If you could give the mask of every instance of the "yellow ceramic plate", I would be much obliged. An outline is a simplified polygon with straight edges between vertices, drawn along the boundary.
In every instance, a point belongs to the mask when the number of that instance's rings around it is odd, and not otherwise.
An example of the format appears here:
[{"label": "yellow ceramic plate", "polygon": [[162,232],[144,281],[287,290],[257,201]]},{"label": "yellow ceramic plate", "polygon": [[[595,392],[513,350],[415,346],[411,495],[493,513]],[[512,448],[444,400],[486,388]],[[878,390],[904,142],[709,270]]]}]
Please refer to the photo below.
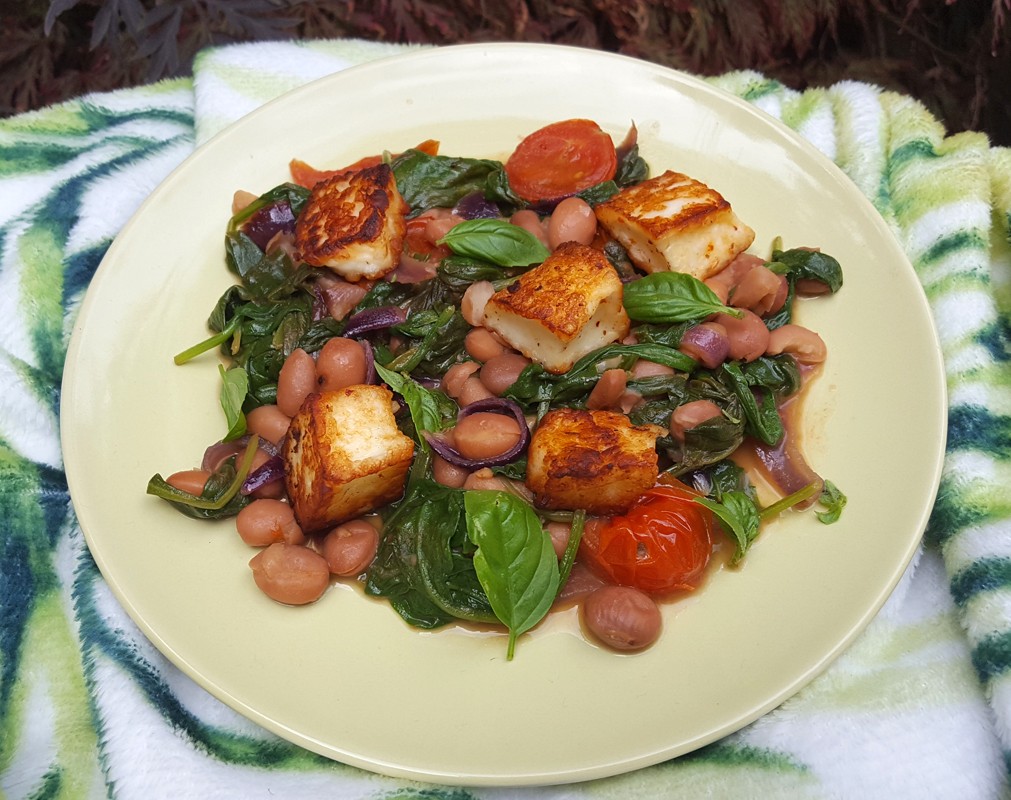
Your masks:
[{"label": "yellow ceramic plate", "polygon": [[[142,630],[173,662],[213,694],[270,730],[321,754],[383,773],[464,784],[552,783],[610,775],[675,757],[730,733],[781,703],[829,664],[867,623],[888,596],[918,544],[937,486],[945,423],[942,365],[925,299],[909,264],[881,219],[838,169],[795,135],[748,105],[684,75],[636,60],[589,51],[526,45],[494,45],[434,49],[360,66],[293,92],[245,118],[196,152],[153,194],[111,247],[87,295],[72,341],[63,394],[64,451],[73,500],[89,545],[108,583]],[[505,636],[410,630],[388,605],[340,585],[310,608],[275,605],[255,588],[246,564],[252,554],[230,525],[190,521],[144,491],[149,476],[191,467],[223,432],[214,355],[177,368],[171,356],[205,336],[207,315],[231,279],[223,264],[223,234],[234,189],[262,192],[287,179],[289,158],[335,168],[365,155],[439,139],[445,154],[503,158],[523,136],[546,123],[570,117],[593,118],[618,141],[635,121],[643,154],[655,172],[674,167],[720,190],[758,234],[754,250],[764,253],[777,234],[788,246],[817,245],[842,261],[846,283],[839,296],[805,306],[802,321],[822,332],[831,356],[807,403],[806,447],[814,466],[849,494],[843,521],[829,528],[800,513],[767,528],[740,571],[720,570],[698,596],[665,608],[665,633],[656,647],[636,656],[616,655],[585,642],[573,613],[553,619],[520,641],[515,661],[505,662]],[[897,380],[896,363],[918,364]]]}]

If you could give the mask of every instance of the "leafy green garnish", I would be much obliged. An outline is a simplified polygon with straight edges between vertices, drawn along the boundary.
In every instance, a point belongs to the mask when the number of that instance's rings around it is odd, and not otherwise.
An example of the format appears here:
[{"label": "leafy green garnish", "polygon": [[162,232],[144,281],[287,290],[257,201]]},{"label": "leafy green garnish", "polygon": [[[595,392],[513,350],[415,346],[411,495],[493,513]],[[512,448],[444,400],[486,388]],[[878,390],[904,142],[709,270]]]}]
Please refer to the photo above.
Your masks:
[{"label": "leafy green garnish", "polygon": [[474,567],[497,618],[510,629],[506,660],[513,659],[517,637],[532,628],[546,615],[556,596],[560,579],[558,563],[550,538],[530,505],[511,493],[494,491],[469,491],[464,494],[468,536],[477,547],[474,557]]},{"label": "leafy green garnish", "polygon": [[842,288],[843,280],[842,268],[837,259],[820,251],[805,249],[791,249],[787,251],[775,250],[772,255],[772,260],[765,265],[776,274],[786,275],[791,281],[804,279],[817,281],[825,285],[832,294]]},{"label": "leafy green garnish", "polygon": [[759,508],[755,500],[746,491],[736,490],[725,492],[717,492],[717,498],[699,497],[694,500],[714,512],[724,529],[733,536],[736,544],[735,552],[730,562],[731,566],[739,564],[758,535],[761,522],[775,516],[792,507],[808,500],[819,490],[819,483],[813,482],[762,509]]},{"label": "leafy green garnish", "polygon": [[727,377],[730,386],[740,401],[746,418],[748,431],[767,445],[775,445],[781,440],[784,434],[783,424],[776,406],[775,394],[770,391],[763,392],[761,403],[759,403],[739,365],[734,362],[725,362],[721,367],[721,374]]},{"label": "leafy green garnish", "polygon": [[713,511],[724,527],[735,538],[736,548],[730,563],[734,566],[741,561],[759,532],[760,520],[759,512],[751,498],[742,491],[732,491],[722,494],[719,501],[701,497],[695,498],[695,501]]},{"label": "leafy green garnish", "polygon": [[386,597],[397,612],[412,626],[428,629],[437,628],[456,619],[495,623],[496,617],[475,572],[473,560],[474,547],[468,536],[464,508],[464,492],[439,485],[430,480],[420,480],[410,486],[405,497],[385,520],[377,556],[366,572],[365,590],[369,595]]},{"label": "leafy green garnish", "polygon": [[743,316],[741,311],[726,306],[714,292],[700,280],[686,273],[674,272],[657,272],[624,285],[623,304],[629,317],[636,321],[654,323],[671,323],[702,319],[714,313],[725,313],[737,317]]},{"label": "leafy green garnish", "polygon": [[223,365],[219,365],[219,373],[222,379],[222,384],[220,392],[220,401],[228,427],[228,431],[222,441],[231,441],[239,438],[246,433],[246,420],[242,408],[248,389],[248,376],[244,369],[236,367],[226,371]]},{"label": "leafy green garnish", "polygon": [[552,401],[570,402],[588,394],[599,379],[598,363],[615,359],[621,359],[630,365],[639,359],[655,362],[683,372],[691,372],[697,365],[693,359],[673,348],[658,344],[643,343],[634,345],[612,344],[598,349],[578,360],[568,372],[560,375],[549,373],[537,363],[529,364],[510,388],[506,390],[504,395],[526,405]]},{"label": "leafy green garnish", "polygon": [[187,516],[203,519],[216,519],[233,516],[249,502],[249,498],[239,492],[249,473],[260,440],[254,435],[250,439],[240,459],[232,458],[226,460],[208,480],[201,495],[197,496],[177,489],[171,485],[158,473],[148,481],[147,493],[169,501],[174,508]]},{"label": "leafy green garnish", "polygon": [[457,255],[481,259],[503,267],[520,267],[542,262],[550,255],[550,251],[529,231],[502,219],[475,219],[462,222],[454,226],[437,243],[446,245]]},{"label": "leafy green garnish", "polygon": [[827,510],[816,512],[816,516],[823,524],[831,524],[838,521],[847,502],[847,498],[832,481],[826,480],[824,483],[823,489],[818,501],[819,505],[823,506]]},{"label": "leafy green garnish", "polygon": [[391,163],[398,190],[412,210],[412,215],[434,207],[451,208],[466,195],[481,191],[485,198],[508,208],[522,207],[522,202],[511,190],[502,163],[494,160],[429,155],[412,149],[395,158]]}]

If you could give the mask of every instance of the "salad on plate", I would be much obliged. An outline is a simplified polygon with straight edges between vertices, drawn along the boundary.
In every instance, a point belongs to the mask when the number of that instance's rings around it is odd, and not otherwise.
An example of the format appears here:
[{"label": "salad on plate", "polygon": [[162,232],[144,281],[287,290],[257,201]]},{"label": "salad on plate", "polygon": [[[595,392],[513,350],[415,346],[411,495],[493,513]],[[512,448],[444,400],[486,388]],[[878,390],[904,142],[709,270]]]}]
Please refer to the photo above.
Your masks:
[{"label": "salad on plate", "polygon": [[259,195],[237,190],[225,235],[225,262],[238,281],[219,298],[207,321],[213,335],[175,356],[178,364],[218,351],[225,434],[207,447],[198,467],[151,477],[147,491],[197,519],[233,518],[237,534],[257,551],[249,563],[255,584],[277,602],[296,605],[318,601],[335,580],[359,583],[367,595],[384,598],[409,625],[431,630],[451,623],[506,629],[511,660],[518,639],[555,608],[577,605],[589,638],[623,653],[647,648],[662,634],[661,604],[698,589],[719,565],[738,569],[766,521],[792,508],[828,524],[841,514],[846,496],[806,462],[800,434],[803,393],[828,353],[818,333],[794,321],[799,306],[841,290],[840,263],[815,247],[770,242],[764,254],[753,253],[755,233],[716,189],[671,168],[656,175],[639,154],[634,124],[619,144],[594,121],[569,118],[531,132],[504,161],[443,155],[432,139],[402,153],[374,155],[333,171],[292,160],[290,180]]}]

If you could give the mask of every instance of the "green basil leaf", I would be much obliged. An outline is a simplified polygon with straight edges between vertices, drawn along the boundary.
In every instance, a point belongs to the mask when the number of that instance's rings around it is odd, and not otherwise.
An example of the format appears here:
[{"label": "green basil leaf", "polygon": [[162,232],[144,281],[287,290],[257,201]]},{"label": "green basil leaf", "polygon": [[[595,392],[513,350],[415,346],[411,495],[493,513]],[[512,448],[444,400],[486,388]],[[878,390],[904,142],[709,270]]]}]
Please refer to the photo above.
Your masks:
[{"label": "green basil leaf", "polygon": [[513,658],[517,638],[538,623],[548,612],[556,596],[560,579],[558,562],[549,535],[542,527],[539,519],[531,506],[523,500],[507,492],[493,491],[469,491],[464,493],[468,535],[477,548],[474,557],[474,567],[497,618],[509,628],[508,661]]},{"label": "green basil leaf", "polygon": [[248,390],[249,381],[246,371],[239,366],[226,371],[223,365],[219,365],[219,373],[222,379],[222,384],[220,392],[220,403],[225,415],[228,431],[222,441],[231,441],[239,438],[246,433],[246,420],[242,409]]},{"label": "green basil leaf", "polygon": [[759,512],[755,504],[748,495],[740,491],[732,491],[723,494],[719,502],[708,498],[698,497],[694,501],[712,510],[725,529],[734,537],[736,544],[735,552],[731,560],[731,566],[739,563],[758,534],[760,522]]},{"label": "green basil leaf", "polygon": [[[408,406],[417,433],[429,432],[438,433],[446,428],[446,421],[442,411],[443,405],[439,401],[436,391],[427,389],[407,376],[376,364],[375,369],[384,382],[395,392],[401,395]],[[424,437],[419,436],[420,443],[427,447]]]},{"label": "green basil leaf", "polygon": [[689,274],[677,272],[661,272],[648,275],[624,285],[623,304],[630,318],[637,321],[652,323],[674,323],[701,319],[715,313],[726,313],[740,317],[742,312],[724,305],[713,291],[701,281]]},{"label": "green basil leaf", "polygon": [[551,253],[531,232],[500,219],[475,219],[465,221],[454,226],[438,243],[447,245],[455,254],[484,260],[503,267],[518,267],[543,262]]}]

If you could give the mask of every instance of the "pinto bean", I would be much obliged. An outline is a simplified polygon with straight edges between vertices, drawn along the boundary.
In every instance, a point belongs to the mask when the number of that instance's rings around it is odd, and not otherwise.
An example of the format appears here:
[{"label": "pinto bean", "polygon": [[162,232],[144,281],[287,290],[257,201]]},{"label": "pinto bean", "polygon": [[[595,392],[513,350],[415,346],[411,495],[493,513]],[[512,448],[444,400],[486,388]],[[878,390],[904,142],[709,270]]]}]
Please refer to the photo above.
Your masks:
[{"label": "pinto bean", "polygon": [[495,292],[494,285],[489,281],[476,281],[468,286],[461,300],[460,312],[463,317],[468,324],[475,327],[482,326],[484,319],[484,309],[489,299]]},{"label": "pinto bean", "polygon": [[281,368],[278,381],[277,396],[277,405],[281,412],[290,417],[295,416],[305,399],[316,387],[316,367],[314,359],[304,349],[298,348],[289,355]]},{"label": "pinto bean", "polygon": [[530,360],[518,353],[508,352],[489,359],[480,370],[480,380],[493,395],[500,396],[515,383],[522,371],[530,364]]},{"label": "pinto bean", "polygon": [[275,601],[291,605],[300,605],[313,602],[320,598],[329,584],[330,572],[326,559],[314,550],[301,545],[276,542],[262,550],[250,560],[249,565],[252,570],[255,583],[266,595]]},{"label": "pinto bean", "polygon": [[248,431],[275,445],[279,445],[286,434],[290,423],[290,417],[283,413],[274,403],[253,408],[246,416],[246,423]]},{"label": "pinto bean", "polygon": [[616,368],[604,370],[588,397],[586,403],[588,409],[597,410],[617,408],[626,389],[627,377],[625,370]]},{"label": "pinto bean", "polygon": [[671,416],[669,425],[672,435],[683,444],[685,431],[689,430],[706,421],[721,416],[722,412],[719,406],[708,400],[703,399],[683,404],[675,408]]},{"label": "pinto bean", "polygon": [[674,374],[674,369],[666,365],[644,359],[640,359],[635,362],[631,369],[631,375],[633,379],[640,379],[657,376],[670,376]]},{"label": "pinto bean", "polygon": [[434,245],[448,233],[451,229],[464,220],[457,215],[451,213],[437,216],[433,215],[426,225],[425,230],[425,237],[430,243]]},{"label": "pinto bean", "polygon": [[726,329],[729,342],[729,357],[734,360],[753,361],[765,353],[769,339],[769,331],[763,320],[752,311],[745,309],[741,309],[742,317],[738,319],[728,314],[718,314],[714,321]]},{"label": "pinto bean", "polygon": [[641,650],[651,645],[658,639],[662,629],[662,616],[656,601],[636,588],[610,585],[601,587],[586,596],[581,605],[582,619],[588,631],[603,644],[616,650],[629,651]]},{"label": "pinto bean", "polygon": [[453,440],[458,451],[466,458],[477,460],[492,458],[502,454],[516,446],[520,439],[521,433],[517,420],[510,416],[489,412],[478,412],[465,417],[459,421],[453,430]]},{"label": "pinto bean", "polygon": [[316,360],[316,378],[320,391],[330,391],[364,383],[367,371],[366,357],[362,345],[352,339],[340,337],[336,337],[327,341],[320,350]]},{"label": "pinto bean", "polygon": [[506,491],[524,497],[529,502],[533,502],[533,495],[522,481],[516,481],[494,474],[490,468],[482,468],[470,474],[462,487],[467,490],[489,490]]},{"label": "pinto bean", "polygon": [[194,469],[176,472],[170,475],[165,479],[168,484],[179,490],[199,497],[202,493],[211,474],[210,470],[202,469]]},{"label": "pinto bean", "polygon": [[750,253],[741,253],[722,270],[706,279],[704,283],[719,296],[721,302],[726,303],[732,288],[736,286],[750,270],[765,263],[763,259]]},{"label": "pinto bean", "polygon": [[541,243],[550,248],[548,236],[545,223],[536,212],[528,209],[524,209],[516,212],[510,218],[511,223],[528,231],[536,236]]},{"label": "pinto bean", "polygon": [[464,340],[464,348],[470,356],[480,362],[485,362],[494,357],[506,353],[509,349],[495,334],[486,328],[476,327],[470,330]]},{"label": "pinto bean", "polygon": [[241,539],[250,546],[261,547],[277,542],[284,542],[290,544],[302,544],[305,540],[304,534],[295,519],[293,509],[286,503],[276,499],[256,499],[240,510],[235,519],[236,529]]},{"label": "pinto bean", "polygon": [[761,317],[770,311],[780,291],[784,278],[773,272],[763,265],[754,268],[747,272],[730,294],[730,302],[734,307],[749,309]]},{"label": "pinto bean", "polygon": [[778,328],[771,333],[766,351],[768,355],[790,354],[801,364],[810,365],[822,363],[827,355],[827,349],[825,343],[817,333],[800,325],[788,324]]},{"label": "pinto bean", "polygon": [[452,365],[444,375],[441,382],[442,389],[451,397],[458,398],[461,390],[465,381],[476,373],[482,367],[479,363],[472,361],[467,361]]},{"label": "pinto bean", "polygon": [[374,560],[378,548],[379,536],[377,529],[367,521],[359,519],[343,523],[329,532],[324,539],[321,548],[322,554],[328,565],[330,573],[342,577],[351,577],[360,575]]},{"label": "pinto bean", "polygon": [[434,479],[439,483],[450,488],[462,488],[466,480],[470,473],[467,469],[451,463],[437,454],[433,454],[433,459],[432,463]]},{"label": "pinto bean", "polygon": [[466,490],[485,490],[508,491],[509,487],[508,479],[496,475],[488,468],[482,468],[470,474],[466,479],[462,487]]},{"label": "pinto bean", "polygon": [[466,379],[463,383],[458,394],[457,401],[461,406],[465,406],[477,401],[490,398],[494,396],[478,377],[474,376]]},{"label": "pinto bean", "polygon": [[258,199],[258,195],[245,190],[236,190],[233,195],[232,206],[231,208],[233,216],[248,207],[250,204]]},{"label": "pinto bean", "polygon": [[595,237],[597,228],[597,221],[593,209],[586,201],[581,198],[573,196],[563,200],[555,207],[548,221],[547,234],[549,248],[553,250],[565,242],[574,241],[584,245],[589,245]]},{"label": "pinto bean", "polygon": [[561,522],[549,522],[545,525],[545,529],[549,535],[557,558],[561,559],[563,556],[567,547],[571,533],[571,525]]}]

